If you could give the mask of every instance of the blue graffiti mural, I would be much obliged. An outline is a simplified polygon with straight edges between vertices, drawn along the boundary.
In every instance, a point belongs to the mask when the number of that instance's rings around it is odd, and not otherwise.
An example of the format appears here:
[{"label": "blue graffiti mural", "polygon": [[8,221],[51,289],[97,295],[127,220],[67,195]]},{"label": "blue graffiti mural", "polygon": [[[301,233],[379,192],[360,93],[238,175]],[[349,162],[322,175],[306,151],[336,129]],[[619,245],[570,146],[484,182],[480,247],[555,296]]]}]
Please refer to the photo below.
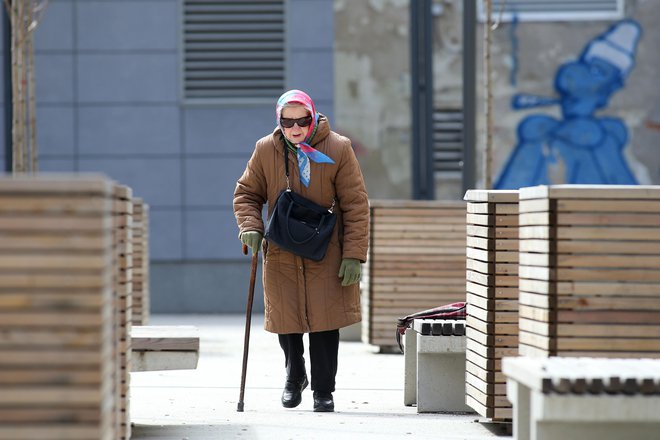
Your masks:
[{"label": "blue graffiti mural", "polygon": [[628,130],[620,118],[596,115],[597,111],[606,107],[613,94],[623,88],[625,80],[634,66],[634,57],[637,44],[641,34],[641,27],[634,20],[622,20],[588,43],[578,60],[568,62],[560,66],[555,77],[554,87],[560,98],[553,98],[524,94],[514,95],[511,106],[515,109],[524,109],[555,105],[561,106],[562,119],[542,114],[534,114],[524,118],[517,127],[518,142],[494,185],[498,189],[517,189],[521,187],[555,183],[624,184],[638,184],[626,161],[623,152],[628,140]]}]

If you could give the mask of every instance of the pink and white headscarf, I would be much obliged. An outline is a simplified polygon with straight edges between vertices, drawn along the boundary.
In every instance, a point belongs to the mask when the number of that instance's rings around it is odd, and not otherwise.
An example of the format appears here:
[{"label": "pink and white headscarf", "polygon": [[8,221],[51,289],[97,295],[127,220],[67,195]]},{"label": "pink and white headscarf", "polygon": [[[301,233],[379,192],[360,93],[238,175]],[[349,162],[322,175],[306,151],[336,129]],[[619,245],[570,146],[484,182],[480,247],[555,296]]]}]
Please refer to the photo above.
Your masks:
[{"label": "pink and white headscarf", "polygon": [[[276,111],[277,125],[284,134],[284,129],[280,124],[282,110],[286,104],[299,104],[306,108],[312,117],[312,122],[309,127],[304,141],[297,144],[297,155],[301,181],[307,188],[311,180],[311,173],[310,160],[319,163],[335,163],[331,158],[312,147],[309,143],[316,132],[318,124],[319,116],[315,109],[314,103],[309,95],[302,91],[293,89],[288,91],[281,95],[277,102]],[[290,143],[287,138],[286,142]]]}]

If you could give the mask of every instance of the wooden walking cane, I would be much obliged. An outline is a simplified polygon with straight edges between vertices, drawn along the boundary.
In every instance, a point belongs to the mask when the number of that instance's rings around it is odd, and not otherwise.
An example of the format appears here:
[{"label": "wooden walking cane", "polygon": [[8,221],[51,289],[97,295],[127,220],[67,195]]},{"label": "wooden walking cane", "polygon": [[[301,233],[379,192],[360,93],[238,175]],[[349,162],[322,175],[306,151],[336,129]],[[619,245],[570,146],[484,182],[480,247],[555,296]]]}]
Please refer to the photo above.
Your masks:
[{"label": "wooden walking cane", "polygon": [[[244,397],[246,376],[248,355],[252,308],[254,295],[255,282],[258,260],[258,252],[253,252],[252,258],[250,282],[249,286],[246,311],[246,319],[244,341],[242,370],[240,390],[240,394],[237,408],[237,412],[243,412],[244,408]],[[242,250],[244,255],[247,255],[248,249],[244,243]]]}]

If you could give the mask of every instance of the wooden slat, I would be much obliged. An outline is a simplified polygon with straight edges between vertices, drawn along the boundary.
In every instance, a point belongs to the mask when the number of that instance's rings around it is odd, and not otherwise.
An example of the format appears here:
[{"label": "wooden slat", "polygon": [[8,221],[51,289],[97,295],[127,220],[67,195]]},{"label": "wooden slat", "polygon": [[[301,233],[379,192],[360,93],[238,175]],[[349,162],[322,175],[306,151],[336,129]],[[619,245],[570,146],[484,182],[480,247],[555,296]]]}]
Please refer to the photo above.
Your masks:
[{"label": "wooden slat", "polygon": [[553,318],[558,323],[572,323],[576,322],[587,323],[591,323],[634,324],[643,323],[656,325],[660,323],[660,311],[642,311],[628,310],[624,311],[602,310],[560,310],[556,312],[545,309],[521,305],[519,309],[519,315],[524,318],[541,321],[550,322],[551,313]]},{"label": "wooden slat", "polygon": [[514,251],[493,250],[489,251],[481,249],[466,247],[465,253],[468,259],[480,260],[480,261],[496,263],[518,263],[519,259],[519,253]]},{"label": "wooden slat", "polygon": [[499,335],[513,335],[517,334],[518,330],[518,323],[506,323],[483,321],[474,316],[468,316],[466,319],[467,326],[474,328],[479,331],[483,333]]},{"label": "wooden slat", "polygon": [[86,215],[101,214],[107,211],[108,207],[108,203],[106,199],[97,194],[75,196],[75,194],[57,194],[47,197],[36,197],[23,193],[16,194],[0,192],[0,216],[22,214],[37,214],[45,216],[55,216]]},{"label": "wooden slat", "polygon": [[466,378],[466,393],[473,398],[482,404],[491,407],[505,407],[511,405],[507,398],[505,394],[500,394],[496,395],[492,394],[487,394],[482,391],[478,389]]},{"label": "wooden slat", "polygon": [[0,194],[8,194],[12,196],[19,195],[30,194],[36,197],[47,197],[61,195],[69,196],[73,194],[97,195],[108,196],[110,195],[113,183],[101,175],[91,174],[64,174],[60,175],[50,173],[42,175],[28,176],[14,175],[9,178],[4,178],[0,180]]},{"label": "wooden slat", "polygon": [[519,247],[519,241],[516,239],[501,239],[497,240],[480,237],[468,236],[464,244],[464,245],[468,247],[490,251],[518,251]]},{"label": "wooden slat", "polygon": [[492,347],[513,347],[517,348],[518,344],[518,335],[497,335],[479,332],[472,327],[468,327],[467,332],[468,338],[472,341],[479,343],[483,346]]},{"label": "wooden slat", "polygon": [[468,303],[474,305],[479,308],[488,310],[507,311],[518,311],[518,299],[500,300],[488,299],[472,294],[468,292],[466,296]]},{"label": "wooden slat", "polygon": [[552,280],[558,282],[587,282],[591,281],[600,282],[607,282],[609,281],[623,283],[631,282],[636,283],[647,283],[660,281],[660,271],[652,269],[641,269],[631,268],[627,269],[609,268],[552,268],[540,266],[529,266],[522,263],[519,267],[519,278],[538,280]]},{"label": "wooden slat", "polygon": [[443,236],[429,236],[424,240],[409,238],[402,239],[400,238],[387,238],[380,235],[373,237],[372,242],[374,247],[383,246],[420,247],[436,247],[440,246],[444,247],[461,249],[465,247],[466,243],[464,234],[460,239],[448,239]]},{"label": "wooden slat", "polygon": [[486,286],[497,287],[516,287],[518,284],[518,276],[510,275],[502,275],[496,276],[493,274],[487,274],[481,273],[471,270],[466,270],[466,280],[469,281]]},{"label": "wooden slat", "polygon": [[525,318],[520,318],[519,322],[520,330],[545,336],[566,337],[587,337],[642,338],[656,338],[660,333],[660,325],[638,324],[624,324],[620,325],[612,324],[592,324],[570,323],[561,323],[561,325],[539,321],[532,320]]},{"label": "wooden slat", "polygon": [[472,259],[468,259],[466,263],[466,269],[484,274],[493,274],[496,276],[518,276],[518,265],[514,263],[488,263]]},{"label": "wooden slat", "polygon": [[519,198],[519,190],[485,190],[471,189],[466,192],[464,199],[468,202],[481,202],[504,203],[517,203]]},{"label": "wooden slat", "polygon": [[25,214],[23,215],[13,215],[10,217],[4,217],[0,216],[0,231],[14,233],[22,231],[28,231],[34,233],[42,231],[73,232],[77,233],[81,232],[100,233],[106,232],[110,225],[104,221],[104,216],[89,216],[83,217],[61,216],[52,216],[44,217]]},{"label": "wooden slat", "polygon": [[557,199],[555,206],[556,212],[611,212],[616,213],[620,212],[633,213],[660,213],[660,200],[627,200],[623,199],[611,200],[604,199],[586,200]]},{"label": "wooden slat", "polygon": [[480,214],[510,215],[518,215],[518,203],[498,203],[476,202],[470,202],[467,206],[467,213]]},{"label": "wooden slat", "polygon": [[19,425],[11,423],[0,425],[0,438],[4,439],[21,440],[29,440],[34,439],[47,440],[76,439],[101,439],[110,438],[111,431],[97,424],[69,424],[55,423],[51,424],[47,423],[36,425]]},{"label": "wooden slat", "polygon": [[540,186],[521,188],[519,192],[519,197],[520,201],[531,199],[561,198],[564,199],[615,199],[660,200],[660,187],[656,186],[634,185],[553,185],[551,186]]},{"label": "wooden slat", "polygon": [[[615,254],[622,255],[631,254],[636,255],[653,254],[660,255],[660,241],[613,241],[601,240],[597,241],[591,240],[561,240],[528,239],[520,241],[520,252],[526,252],[568,254],[601,254],[610,255]],[[468,246],[470,242],[468,238]]]},{"label": "wooden slat", "polygon": [[491,287],[479,284],[467,280],[466,285],[466,292],[486,298],[493,299],[491,298],[500,299],[516,299],[518,296],[518,287]]},{"label": "wooden slat", "polygon": [[660,296],[656,297],[636,297],[632,295],[616,297],[614,296],[598,297],[594,296],[552,296],[528,292],[520,290],[520,304],[536,307],[550,308],[560,310],[579,310],[583,311],[592,310],[660,310]]},{"label": "wooden slat", "polygon": [[599,267],[608,268],[649,268],[654,269],[660,267],[660,256],[640,255],[590,255],[568,254],[544,254],[520,252],[520,259],[527,265],[533,266],[554,267],[590,267],[595,268]]},{"label": "wooden slat", "polygon": [[630,213],[626,212],[614,213],[594,213],[590,212],[572,213],[548,213],[521,213],[519,217],[520,219],[520,226],[539,225],[578,226],[600,226],[615,227],[628,226],[632,227],[645,226],[655,226],[660,224],[660,212],[656,213]]},{"label": "wooden slat", "polygon": [[467,225],[491,226],[514,227],[518,227],[518,215],[497,215],[475,214],[467,214],[466,219]]},{"label": "wooden slat", "polygon": [[[62,422],[64,420],[76,425],[88,425],[100,422],[101,418],[100,413],[91,409],[85,408],[22,408],[8,409],[0,408],[0,426],[6,426],[12,424],[21,424],[28,425],[33,424],[35,420],[39,420],[41,424],[57,424],[56,426],[63,427]],[[31,437],[34,438],[44,438],[42,437]]]},{"label": "wooden slat", "polygon": [[660,240],[660,228],[656,227],[636,227],[632,228],[622,227],[592,226],[594,227],[582,226],[560,226],[553,228],[549,228],[545,226],[519,226],[519,233],[520,239],[546,239],[567,240],[571,239],[584,240],[608,240],[612,241],[651,240],[657,241]]}]

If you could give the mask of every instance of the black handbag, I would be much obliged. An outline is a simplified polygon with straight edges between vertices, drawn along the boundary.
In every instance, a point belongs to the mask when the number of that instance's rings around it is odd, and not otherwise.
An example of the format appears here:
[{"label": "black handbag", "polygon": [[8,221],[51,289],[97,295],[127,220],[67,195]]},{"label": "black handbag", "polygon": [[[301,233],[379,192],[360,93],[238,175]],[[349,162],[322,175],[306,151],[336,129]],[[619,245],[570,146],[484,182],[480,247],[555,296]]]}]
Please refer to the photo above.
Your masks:
[{"label": "black handbag", "polygon": [[292,191],[289,182],[288,155],[288,148],[285,144],[285,163],[287,186],[279,195],[267,223],[265,234],[265,238],[280,247],[296,255],[316,261],[322,260],[326,253],[336,222],[336,215],[333,211],[335,204],[334,199],[331,208],[325,208]]}]

